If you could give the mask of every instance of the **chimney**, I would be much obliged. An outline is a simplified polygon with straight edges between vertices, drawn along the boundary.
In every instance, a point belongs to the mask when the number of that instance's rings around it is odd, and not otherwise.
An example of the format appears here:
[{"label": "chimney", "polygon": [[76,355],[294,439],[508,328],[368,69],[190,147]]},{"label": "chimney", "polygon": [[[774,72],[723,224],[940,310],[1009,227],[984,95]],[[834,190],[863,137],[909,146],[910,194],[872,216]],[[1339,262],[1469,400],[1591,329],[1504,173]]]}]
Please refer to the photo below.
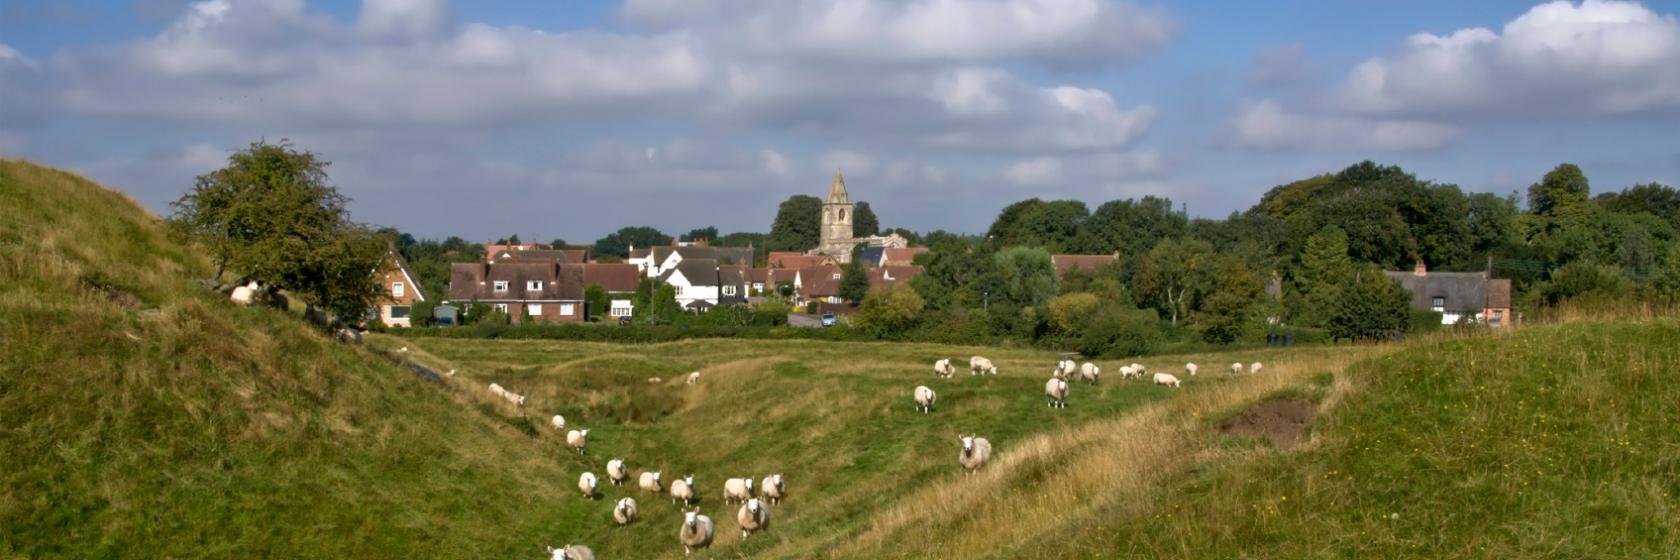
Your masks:
[{"label": "chimney", "polygon": [[1427,268],[1424,262],[1420,258],[1416,264],[1414,271],[1414,276],[1426,276],[1427,272]]}]

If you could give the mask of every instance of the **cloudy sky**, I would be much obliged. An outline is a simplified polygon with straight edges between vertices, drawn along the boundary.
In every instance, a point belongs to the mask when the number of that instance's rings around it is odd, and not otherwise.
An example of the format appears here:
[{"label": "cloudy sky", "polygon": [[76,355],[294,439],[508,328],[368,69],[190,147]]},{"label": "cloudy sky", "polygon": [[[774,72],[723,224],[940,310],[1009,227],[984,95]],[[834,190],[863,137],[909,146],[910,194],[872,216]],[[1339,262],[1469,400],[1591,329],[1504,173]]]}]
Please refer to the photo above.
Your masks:
[{"label": "cloudy sky", "polygon": [[229,153],[255,140],[287,138],[330,159],[333,180],[351,198],[356,219],[429,236],[560,238],[586,243],[622,225],[652,225],[673,234],[711,224],[725,231],[767,231],[777,202],[794,193],[823,194],[835,169],[844,169],[853,198],[870,201],[886,226],[981,232],[1004,204],[1032,196],[1102,201],[1155,194],[1186,204],[1192,215],[1218,217],[1253,204],[1268,187],[1371,158],[1471,190],[1506,193],[1524,187],[1560,161],[1580,163],[1599,191],[1650,181],[1680,183],[1680,3],[1385,0],[1159,3],[1146,0],[586,0],[449,2],[445,0],[8,0],[0,3],[0,154],[72,168],[129,193],[158,211]]}]

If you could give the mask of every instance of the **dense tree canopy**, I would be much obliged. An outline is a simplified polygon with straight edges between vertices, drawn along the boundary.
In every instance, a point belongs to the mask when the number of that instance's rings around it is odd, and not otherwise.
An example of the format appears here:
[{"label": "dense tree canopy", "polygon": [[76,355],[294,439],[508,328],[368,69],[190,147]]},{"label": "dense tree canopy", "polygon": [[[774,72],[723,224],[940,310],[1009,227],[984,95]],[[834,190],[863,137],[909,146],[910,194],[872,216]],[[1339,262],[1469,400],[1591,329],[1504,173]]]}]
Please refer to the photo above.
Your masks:
[{"label": "dense tree canopy", "polygon": [[868,202],[860,201],[855,203],[853,214],[853,236],[858,237],[864,237],[876,235],[881,231],[879,221]]},{"label": "dense tree canopy", "polygon": [[627,258],[631,246],[644,248],[656,246],[669,245],[672,241],[671,237],[652,227],[641,226],[639,227],[625,227],[596,241],[591,250],[594,255]]},{"label": "dense tree canopy", "polygon": [[816,197],[805,195],[794,195],[781,203],[770,231],[765,240],[765,245],[769,251],[805,251],[815,248],[820,242],[822,201]]}]

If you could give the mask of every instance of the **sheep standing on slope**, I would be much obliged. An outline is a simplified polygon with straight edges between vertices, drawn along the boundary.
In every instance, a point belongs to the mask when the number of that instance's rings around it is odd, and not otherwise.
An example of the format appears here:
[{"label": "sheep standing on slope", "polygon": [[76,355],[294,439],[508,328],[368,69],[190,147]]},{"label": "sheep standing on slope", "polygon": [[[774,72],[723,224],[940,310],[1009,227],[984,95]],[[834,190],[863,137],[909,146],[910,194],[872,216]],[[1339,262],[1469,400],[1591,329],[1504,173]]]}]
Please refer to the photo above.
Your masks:
[{"label": "sheep standing on slope", "polygon": [[598,487],[598,482],[596,476],[590,472],[585,472],[580,475],[578,483],[578,487],[585,497],[592,500],[595,498],[596,491]]},{"label": "sheep standing on slope", "polygon": [[574,430],[568,432],[566,437],[567,445],[577,450],[580,455],[584,454],[587,443],[588,429]]},{"label": "sheep standing on slope", "polygon": [[236,287],[232,290],[230,297],[231,301],[239,305],[248,306],[254,303],[260,291],[260,284],[253,280],[249,284]]},{"label": "sheep standing on slope", "polygon": [[726,480],[723,486],[723,497],[726,504],[734,502],[744,502],[754,497],[753,486],[754,482],[752,478],[748,477],[744,478],[731,478]]},{"label": "sheep standing on slope", "polygon": [[1058,378],[1053,378],[1047,381],[1045,388],[1045,392],[1051,408],[1065,408],[1068,391],[1068,385],[1065,380]]},{"label": "sheep standing on slope", "polygon": [[695,495],[695,491],[693,479],[693,475],[691,474],[683,478],[674,480],[670,487],[670,494],[674,504],[677,500],[681,500],[685,506],[691,505]]},{"label": "sheep standing on slope", "polygon": [[937,396],[933,390],[925,386],[919,386],[914,389],[913,397],[918,409],[926,414],[930,411],[934,404]]},{"label": "sheep standing on slope", "polygon": [[557,431],[561,431],[565,430],[566,424],[565,418],[561,415],[556,414],[551,419],[551,426]]},{"label": "sheep standing on slope", "polygon": [[745,539],[757,531],[768,529],[770,518],[770,511],[757,497],[747,501],[738,511],[737,520],[742,531],[742,538]]},{"label": "sheep standing on slope", "polygon": [[989,441],[984,438],[975,436],[959,436],[962,447],[959,456],[959,462],[966,470],[967,474],[972,474],[989,460],[991,449]]},{"label": "sheep standing on slope", "polygon": [[618,458],[614,458],[608,462],[606,470],[610,483],[615,486],[622,485],[628,478],[628,472],[624,461]]},{"label": "sheep standing on slope", "polygon": [[1060,379],[1071,379],[1078,369],[1075,361],[1063,359],[1058,361],[1057,365],[1052,376]]},{"label": "sheep standing on slope", "polygon": [[972,356],[970,363],[971,375],[975,375],[976,373],[985,374],[997,375],[998,371],[992,361],[984,357],[978,356]]},{"label": "sheep standing on slope", "polygon": [[690,385],[695,385],[699,381],[700,377],[700,371],[696,371],[690,373],[685,384]]},{"label": "sheep standing on slope", "polygon": [[1153,383],[1157,385],[1168,385],[1174,387],[1175,389],[1180,387],[1181,382],[1177,377],[1166,373],[1156,373],[1153,377]]},{"label": "sheep standing on slope", "polygon": [[769,499],[771,503],[778,504],[785,494],[784,479],[782,474],[776,473],[764,478],[761,484],[761,492],[764,497]]},{"label": "sheep standing on slope", "polygon": [[1093,363],[1087,362],[1080,367],[1080,378],[1091,385],[1097,385],[1099,381],[1099,377],[1101,372],[1099,367]]},{"label": "sheep standing on slope", "polygon": [[1249,374],[1258,374],[1261,370],[1264,365],[1260,362],[1253,362],[1249,368]]},{"label": "sheep standing on slope", "polygon": [[1122,379],[1128,379],[1133,378],[1136,372],[1130,365],[1125,365],[1120,367],[1119,371]]},{"label": "sheep standing on slope", "polygon": [[501,396],[515,406],[523,406],[526,402],[526,397],[512,392],[504,390]]},{"label": "sheep standing on slope", "polygon": [[505,398],[508,393],[505,389],[498,384],[494,383],[491,383],[488,388],[489,392],[496,396]]},{"label": "sheep standing on slope", "polygon": [[943,358],[935,362],[934,367],[934,371],[937,376],[949,379],[954,376],[956,370],[954,366],[948,358]]},{"label": "sheep standing on slope", "polygon": [[696,511],[685,512],[685,520],[679,534],[679,538],[685,549],[685,555],[689,554],[695,549],[704,549],[710,546],[713,536],[713,527],[712,520],[708,517],[700,514]]},{"label": "sheep standing on slope", "polygon": [[564,547],[558,549],[551,547],[547,548],[551,555],[551,560],[595,560],[595,557],[591,549],[586,546],[569,544]]},{"label": "sheep standing on slope", "polygon": [[626,497],[619,500],[615,505],[613,512],[613,517],[616,523],[622,526],[627,525],[634,521],[638,514],[638,507],[634,498]]},{"label": "sheep standing on slope", "polygon": [[1240,363],[1232,363],[1231,367],[1233,374],[1241,374],[1243,371],[1243,365]]},{"label": "sheep standing on slope", "polygon": [[662,379],[658,377],[651,377],[647,379],[647,383],[654,384],[658,384],[662,382]]},{"label": "sheep standing on slope", "polygon": [[1193,363],[1187,363],[1185,368],[1189,376],[1196,376],[1198,368],[1197,364]]},{"label": "sheep standing on slope", "polygon": [[639,475],[639,487],[644,491],[655,493],[663,492],[662,473],[659,471],[648,472],[644,471]]}]

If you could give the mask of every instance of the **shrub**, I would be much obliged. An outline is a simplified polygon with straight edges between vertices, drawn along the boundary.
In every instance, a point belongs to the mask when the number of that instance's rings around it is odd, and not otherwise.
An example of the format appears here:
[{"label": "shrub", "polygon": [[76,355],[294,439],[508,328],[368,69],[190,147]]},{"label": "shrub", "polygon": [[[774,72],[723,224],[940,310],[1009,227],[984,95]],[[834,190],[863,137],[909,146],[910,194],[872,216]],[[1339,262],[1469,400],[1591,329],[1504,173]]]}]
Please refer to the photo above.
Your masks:
[{"label": "shrub", "polygon": [[854,319],[862,330],[884,338],[897,338],[903,336],[914,327],[924,307],[923,299],[907,284],[897,284],[870,291],[863,300],[860,308]]},{"label": "shrub", "polygon": [[1080,292],[1061,295],[1052,298],[1049,303],[1051,323],[1060,333],[1075,333],[1085,322],[1091,313],[1101,303],[1096,295],[1088,292]]},{"label": "shrub", "polygon": [[1089,323],[1077,339],[1076,350],[1089,357],[1118,357],[1143,355],[1152,352],[1161,341],[1158,326],[1159,318],[1153,310],[1131,309],[1118,305],[1110,305],[1099,309],[1091,315]]}]

